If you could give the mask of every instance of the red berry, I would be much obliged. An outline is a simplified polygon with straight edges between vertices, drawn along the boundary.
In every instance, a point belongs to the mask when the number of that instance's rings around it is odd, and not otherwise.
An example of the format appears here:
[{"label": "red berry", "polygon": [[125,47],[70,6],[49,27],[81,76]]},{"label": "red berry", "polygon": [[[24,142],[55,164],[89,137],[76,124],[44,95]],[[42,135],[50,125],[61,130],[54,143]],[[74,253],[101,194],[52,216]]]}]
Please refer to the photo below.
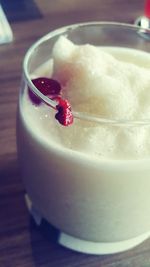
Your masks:
[{"label": "red berry", "polygon": [[[33,83],[39,91],[43,94],[47,96],[48,94],[51,98],[52,95],[58,95],[60,93],[61,89],[61,87],[58,81],[56,81],[56,80],[43,77],[38,78],[32,80]],[[37,105],[41,104],[42,100],[38,97],[29,89],[29,96],[32,102],[36,105]]]},{"label": "red berry", "polygon": [[28,92],[29,97],[33,104],[38,106],[39,105],[41,104],[42,100],[37,96],[29,89]]},{"label": "red berry", "polygon": [[73,115],[71,111],[71,107],[68,101],[64,99],[63,99],[60,97],[56,97],[55,100],[58,101],[58,105],[56,107],[58,111],[55,116],[55,117],[59,122],[61,124],[64,126],[67,126],[73,123]]},{"label": "red berry", "polygon": [[[61,86],[57,80],[42,77],[31,80],[36,87],[41,93],[58,102],[58,105],[56,105],[56,110],[58,111],[55,116],[55,117],[59,122],[61,124],[64,126],[67,126],[73,123],[73,115],[71,111],[71,107],[68,101],[64,99],[62,99],[59,95],[61,90]],[[31,100],[33,104],[38,105],[40,105],[42,101],[41,99],[32,92],[30,88],[29,88],[28,92],[30,100]]]}]

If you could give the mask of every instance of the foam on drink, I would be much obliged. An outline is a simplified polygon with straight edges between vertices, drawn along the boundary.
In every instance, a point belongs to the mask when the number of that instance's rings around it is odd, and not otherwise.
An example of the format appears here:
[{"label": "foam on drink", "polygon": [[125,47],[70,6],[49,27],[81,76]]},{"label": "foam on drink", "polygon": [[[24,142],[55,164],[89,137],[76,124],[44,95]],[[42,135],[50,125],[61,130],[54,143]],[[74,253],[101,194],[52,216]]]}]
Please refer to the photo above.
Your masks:
[{"label": "foam on drink", "polygon": [[[102,47],[100,48],[88,44],[80,46],[74,44],[64,37],[60,37],[53,48],[51,67],[48,74],[47,69],[48,63],[37,70],[34,74],[35,76],[41,72],[41,76],[45,74],[52,77],[61,83],[63,96],[68,99],[72,106],[73,110],[84,112],[108,119],[128,119],[133,120],[150,119],[150,55],[141,51],[125,48]],[[150,145],[149,137],[150,133],[149,127],[143,126],[135,127],[108,126],[101,124],[76,119],[72,126],[65,128],[60,125],[53,119],[54,115],[52,110],[43,104],[41,107],[33,107],[25,96],[23,107],[29,115],[26,119],[32,121],[29,123],[39,128],[37,134],[39,139],[46,139],[46,142],[55,144],[55,142],[63,148],[67,148],[101,158],[122,159],[132,159],[145,158],[149,157]]]}]

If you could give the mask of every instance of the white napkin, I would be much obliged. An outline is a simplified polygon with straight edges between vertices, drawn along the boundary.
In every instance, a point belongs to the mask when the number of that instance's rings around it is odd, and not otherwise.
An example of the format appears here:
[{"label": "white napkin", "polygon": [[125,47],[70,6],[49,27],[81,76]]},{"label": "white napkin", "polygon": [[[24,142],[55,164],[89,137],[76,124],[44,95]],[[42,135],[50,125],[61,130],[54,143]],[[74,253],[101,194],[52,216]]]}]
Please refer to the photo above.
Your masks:
[{"label": "white napkin", "polygon": [[13,34],[10,26],[7,19],[5,14],[3,10],[1,4],[0,7],[0,44],[2,44],[12,42],[13,38]]}]

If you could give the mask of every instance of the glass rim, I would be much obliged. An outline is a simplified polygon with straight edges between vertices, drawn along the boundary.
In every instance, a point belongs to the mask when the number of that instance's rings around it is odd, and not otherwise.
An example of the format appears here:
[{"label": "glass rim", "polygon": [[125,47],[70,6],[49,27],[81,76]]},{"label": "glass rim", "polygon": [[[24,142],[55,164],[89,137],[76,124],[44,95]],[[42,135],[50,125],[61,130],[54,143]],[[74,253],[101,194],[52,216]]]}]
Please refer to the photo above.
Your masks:
[{"label": "glass rim", "polygon": [[[42,99],[44,103],[48,104],[51,108],[56,109],[57,102],[53,100],[52,100],[43,94],[36,88],[34,84],[33,84],[28,71],[28,63],[32,54],[37,47],[46,41],[56,36],[64,33],[68,30],[73,30],[79,27],[92,26],[92,25],[99,26],[119,27],[126,28],[126,29],[139,31],[139,34],[142,35],[143,33],[150,34],[150,29],[141,27],[133,24],[124,23],[120,22],[102,21],[92,21],[90,22],[86,22],[73,24],[61,27],[52,31],[51,31],[39,39],[32,45],[30,46],[25,55],[23,62],[23,77],[27,82],[27,83],[30,88],[38,97]],[[103,117],[98,116],[84,112],[77,112],[73,111],[73,116],[77,119],[83,120],[90,121],[103,124],[115,126],[136,126],[149,125],[150,123],[150,119],[135,120],[123,119],[110,119]]]}]

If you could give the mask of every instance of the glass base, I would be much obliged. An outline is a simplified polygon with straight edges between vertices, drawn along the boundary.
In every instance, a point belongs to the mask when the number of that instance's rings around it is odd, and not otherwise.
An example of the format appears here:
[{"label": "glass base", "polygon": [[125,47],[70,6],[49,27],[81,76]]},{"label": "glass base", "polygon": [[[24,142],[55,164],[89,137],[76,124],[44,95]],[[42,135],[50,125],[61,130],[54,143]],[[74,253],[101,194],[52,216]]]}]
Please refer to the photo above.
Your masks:
[{"label": "glass base", "polygon": [[79,239],[68,235],[64,233],[61,233],[60,236],[59,240],[59,244],[65,247],[73,250],[76,251],[89,254],[98,255],[112,254],[121,252],[126,251],[138,245],[144,241],[150,236],[150,232],[147,233],[132,239],[118,242],[110,242],[105,243],[101,242],[92,242]]},{"label": "glass base", "polygon": [[[130,249],[140,244],[144,241],[150,237],[150,231],[148,232],[143,234],[137,237],[127,240],[116,242],[93,242],[79,239],[62,232],[59,232],[59,234],[57,240],[58,244],[59,244],[65,247],[78,252],[90,254],[95,255],[99,255],[112,254],[122,252]],[[35,222],[38,226],[42,223],[42,218],[38,211],[35,209],[28,195],[26,193],[25,195],[25,199],[27,207]]]}]

